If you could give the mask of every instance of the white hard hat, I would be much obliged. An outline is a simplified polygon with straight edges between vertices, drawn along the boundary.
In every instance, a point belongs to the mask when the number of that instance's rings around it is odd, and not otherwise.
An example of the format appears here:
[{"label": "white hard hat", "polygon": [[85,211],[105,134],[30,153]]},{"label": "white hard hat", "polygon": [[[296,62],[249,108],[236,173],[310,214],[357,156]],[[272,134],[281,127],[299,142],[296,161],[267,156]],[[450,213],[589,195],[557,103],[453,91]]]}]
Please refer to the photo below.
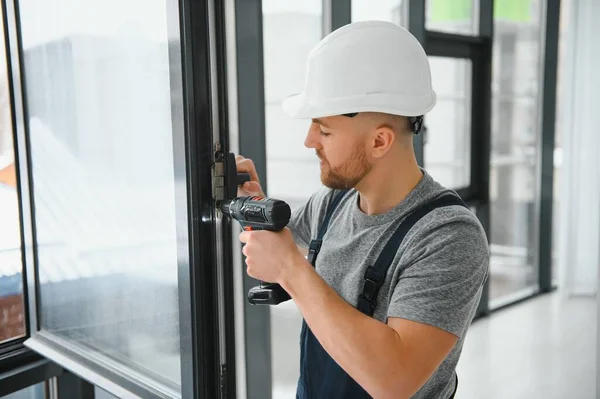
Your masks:
[{"label": "white hard hat", "polygon": [[303,92],[294,95],[284,100],[282,109],[293,118],[315,118],[361,112],[379,112],[410,117],[423,115],[432,109],[436,102],[436,94],[432,88],[430,67],[425,51],[415,37],[405,29],[393,23],[381,21],[363,21],[346,25],[329,34],[318,43],[309,54]]}]

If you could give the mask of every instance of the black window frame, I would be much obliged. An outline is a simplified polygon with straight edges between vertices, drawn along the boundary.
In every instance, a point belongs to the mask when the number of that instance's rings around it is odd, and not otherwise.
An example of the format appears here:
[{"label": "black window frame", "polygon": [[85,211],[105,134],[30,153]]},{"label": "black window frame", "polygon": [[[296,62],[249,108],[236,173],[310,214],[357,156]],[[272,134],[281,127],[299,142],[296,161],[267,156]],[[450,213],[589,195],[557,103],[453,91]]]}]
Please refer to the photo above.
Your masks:
[{"label": "black window frame", "polygon": [[[484,206],[489,196],[489,149],[491,133],[491,49],[493,37],[493,18],[491,4],[491,0],[480,0],[479,14],[479,36],[474,36],[424,30],[422,44],[428,56],[470,60],[472,64],[471,101],[471,119],[470,180],[469,185],[454,188],[469,205]],[[421,2],[422,9],[420,15],[424,16],[426,2]],[[426,167],[424,159],[422,165]]]},{"label": "black window frame", "polygon": [[24,346],[24,342],[30,337],[31,327],[31,309],[29,305],[32,300],[27,284],[28,280],[29,265],[33,264],[33,252],[30,245],[32,237],[31,223],[29,219],[30,215],[27,211],[30,207],[29,200],[28,170],[27,153],[22,151],[23,137],[18,121],[23,108],[19,106],[21,95],[20,64],[15,52],[17,47],[16,22],[13,3],[9,0],[1,0],[0,4],[2,17],[2,34],[4,38],[5,46],[3,55],[6,59],[6,69],[9,99],[11,126],[13,138],[14,161],[16,173],[16,187],[18,202],[19,219],[21,227],[20,232],[22,267],[21,275],[23,290],[23,309],[25,329],[25,335],[0,343],[0,396],[8,395],[26,388],[66,374],[66,370]]},{"label": "black window frame", "polygon": [[[225,59],[221,58],[224,35],[222,1],[199,2],[182,0],[178,2],[167,2],[171,91],[179,94],[181,101],[171,100],[174,147],[186,156],[175,160],[175,176],[186,180],[186,187],[175,192],[178,218],[187,222],[177,224],[178,241],[184,240],[186,247],[178,252],[179,298],[181,350],[181,397],[219,397],[230,386],[235,393],[235,378],[225,379],[225,366],[219,356],[233,331],[226,320],[224,338],[219,337],[219,291],[231,292],[227,277],[219,281],[217,270],[218,242],[228,235],[217,236],[214,200],[212,196],[212,175],[214,134],[227,138],[227,116],[221,112],[226,99],[223,86],[217,85],[211,62],[216,54],[218,68],[225,68]],[[178,397],[139,374],[128,373],[116,363],[106,362],[105,358],[90,361],[89,350],[40,329],[39,289],[36,246],[34,184],[31,174],[31,159],[28,130],[26,84],[24,72],[18,0],[2,0],[5,36],[7,40],[7,65],[9,70],[16,167],[21,217],[24,267],[23,274],[27,335],[0,346],[0,396],[52,378],[62,393],[77,392],[85,397],[93,397],[92,383],[115,395],[131,393],[147,398]],[[226,353],[226,359],[233,359],[235,349],[231,345]],[[215,130],[215,118],[219,119],[222,130]],[[178,67],[182,74],[172,74]]]}]

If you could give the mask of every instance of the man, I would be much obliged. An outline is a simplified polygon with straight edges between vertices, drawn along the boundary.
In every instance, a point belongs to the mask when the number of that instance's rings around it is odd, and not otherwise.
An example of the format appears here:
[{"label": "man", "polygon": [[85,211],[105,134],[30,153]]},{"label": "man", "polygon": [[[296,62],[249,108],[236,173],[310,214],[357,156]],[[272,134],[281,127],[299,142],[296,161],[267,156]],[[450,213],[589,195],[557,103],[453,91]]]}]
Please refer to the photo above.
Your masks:
[{"label": "man", "polygon": [[[314,149],[320,161],[323,189],[313,195],[303,207],[294,211],[289,227],[278,233],[259,231],[241,233],[248,274],[260,280],[279,283],[292,297],[304,318],[301,340],[301,365],[297,396],[301,398],[453,398],[457,384],[456,367],[468,327],[475,313],[489,269],[489,252],[486,237],[478,220],[453,192],[444,188],[417,164],[413,148],[413,135],[419,132],[422,116],[436,104],[427,57],[417,40],[404,29],[391,23],[372,21],[347,25],[325,37],[309,55],[304,92],[285,100],[284,110],[293,117],[312,119],[304,145]],[[375,273],[384,247],[392,235],[411,219],[414,224],[405,229],[400,243],[393,247],[387,271]],[[238,171],[251,173],[253,181],[242,186],[246,195],[263,195],[252,161],[238,155]],[[311,249],[308,261],[297,246]],[[318,233],[324,224],[329,227],[322,238]],[[437,204],[440,198],[449,203]]]}]

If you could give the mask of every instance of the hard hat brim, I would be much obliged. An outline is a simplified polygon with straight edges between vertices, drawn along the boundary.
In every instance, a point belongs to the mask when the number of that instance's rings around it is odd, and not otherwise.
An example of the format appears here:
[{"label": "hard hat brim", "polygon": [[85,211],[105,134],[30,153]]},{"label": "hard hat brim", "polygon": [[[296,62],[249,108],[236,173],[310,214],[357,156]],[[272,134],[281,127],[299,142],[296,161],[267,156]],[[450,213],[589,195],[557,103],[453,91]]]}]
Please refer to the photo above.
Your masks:
[{"label": "hard hat brim", "polygon": [[404,116],[420,116],[425,114],[435,107],[437,97],[435,91],[431,90],[426,96],[420,98],[412,97],[409,103],[406,95],[396,95],[388,93],[375,93],[347,98],[341,98],[319,102],[314,102],[308,101],[304,92],[292,95],[284,100],[282,104],[283,111],[292,118],[297,119],[308,119],[339,115],[358,112],[378,112]]}]

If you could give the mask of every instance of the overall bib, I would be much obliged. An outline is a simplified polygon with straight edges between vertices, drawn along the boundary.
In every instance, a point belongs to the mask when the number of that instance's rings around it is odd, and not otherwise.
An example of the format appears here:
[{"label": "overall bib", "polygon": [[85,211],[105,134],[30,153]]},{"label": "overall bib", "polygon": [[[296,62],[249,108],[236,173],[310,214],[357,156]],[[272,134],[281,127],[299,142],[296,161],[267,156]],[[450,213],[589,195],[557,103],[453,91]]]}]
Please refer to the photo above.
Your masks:
[{"label": "overall bib", "polygon": [[[372,398],[369,394],[338,365],[323,348],[304,320],[303,322],[300,339],[301,348],[300,373],[296,395],[297,399],[355,399]],[[467,206],[458,196],[451,194],[446,194],[414,210],[399,226],[387,243],[373,266],[369,266],[365,273],[362,291],[358,298],[357,309],[368,316],[373,316],[377,301],[378,292],[384,281],[387,271],[391,264],[403,239],[415,223],[428,213],[437,208],[453,205]],[[314,266],[332,215],[335,209],[347,191],[339,192],[329,206],[325,217],[319,229],[317,238],[312,240],[309,247],[308,261]]]}]

